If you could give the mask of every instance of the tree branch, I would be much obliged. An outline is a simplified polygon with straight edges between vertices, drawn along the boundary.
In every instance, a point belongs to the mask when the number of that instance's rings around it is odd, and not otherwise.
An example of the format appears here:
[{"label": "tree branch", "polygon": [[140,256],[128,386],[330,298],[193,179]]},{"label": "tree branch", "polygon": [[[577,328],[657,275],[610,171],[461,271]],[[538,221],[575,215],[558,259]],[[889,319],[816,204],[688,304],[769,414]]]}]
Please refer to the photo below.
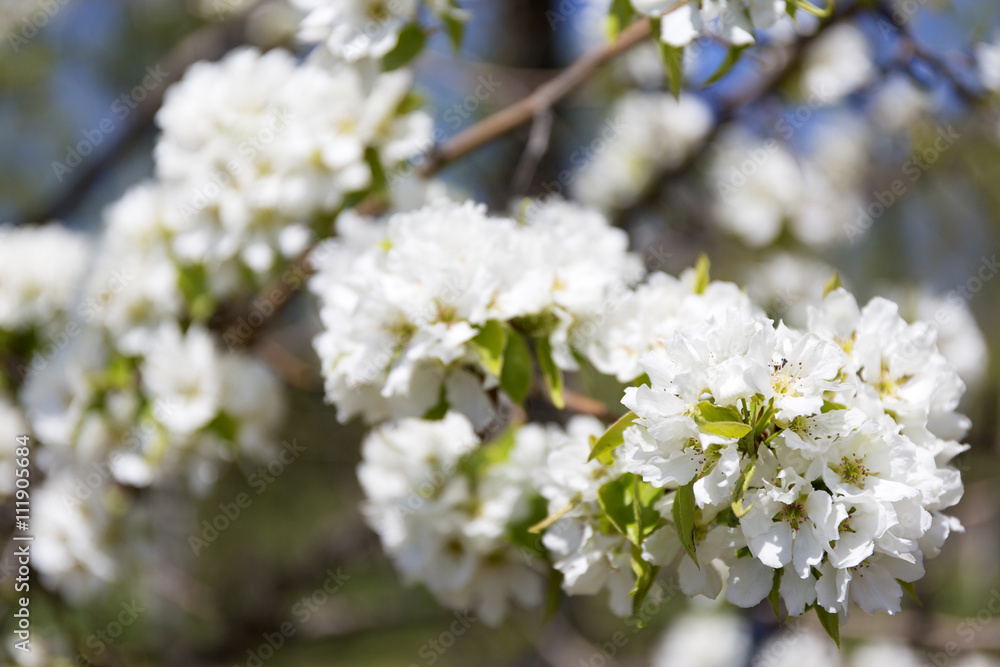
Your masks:
[{"label": "tree branch", "polygon": [[587,80],[595,70],[616,56],[634,47],[650,35],[650,20],[644,19],[631,25],[620,34],[618,40],[586,53],[565,70],[538,88],[529,96],[483,119],[450,139],[433,151],[421,168],[420,173],[425,177],[432,175],[448,164],[520,126],[553,107],[556,103]]}]

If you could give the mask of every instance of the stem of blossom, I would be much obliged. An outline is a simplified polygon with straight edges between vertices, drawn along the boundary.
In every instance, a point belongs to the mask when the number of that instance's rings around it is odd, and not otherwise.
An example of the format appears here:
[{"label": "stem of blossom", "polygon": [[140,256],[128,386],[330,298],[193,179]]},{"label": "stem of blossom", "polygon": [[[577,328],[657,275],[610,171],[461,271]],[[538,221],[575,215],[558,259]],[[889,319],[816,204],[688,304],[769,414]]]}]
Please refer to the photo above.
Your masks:
[{"label": "stem of blossom", "polygon": [[445,166],[470,152],[528,122],[541,113],[553,107],[556,103],[587,80],[596,69],[618,55],[634,47],[650,35],[650,20],[642,19],[623,30],[616,41],[584,54],[565,70],[521,100],[489,116],[456,135],[437,148],[421,167],[420,174],[426,178]]}]

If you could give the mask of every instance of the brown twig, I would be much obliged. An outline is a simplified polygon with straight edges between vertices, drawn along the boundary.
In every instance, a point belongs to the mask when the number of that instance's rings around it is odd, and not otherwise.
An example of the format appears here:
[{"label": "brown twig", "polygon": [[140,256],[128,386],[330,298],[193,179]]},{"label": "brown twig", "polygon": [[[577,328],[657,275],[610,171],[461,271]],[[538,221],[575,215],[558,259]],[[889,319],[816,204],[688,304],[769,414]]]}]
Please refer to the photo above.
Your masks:
[{"label": "brown twig", "polygon": [[588,79],[596,69],[618,55],[634,47],[650,35],[650,23],[647,18],[630,25],[621,33],[616,41],[584,54],[569,67],[523,99],[489,116],[456,135],[437,148],[427,159],[419,172],[425,177],[432,175],[448,164],[522,125],[549,109]]},{"label": "brown twig", "polygon": [[600,418],[609,418],[611,414],[606,406],[603,402],[564,388],[563,395],[566,408],[572,411],[593,416]]}]

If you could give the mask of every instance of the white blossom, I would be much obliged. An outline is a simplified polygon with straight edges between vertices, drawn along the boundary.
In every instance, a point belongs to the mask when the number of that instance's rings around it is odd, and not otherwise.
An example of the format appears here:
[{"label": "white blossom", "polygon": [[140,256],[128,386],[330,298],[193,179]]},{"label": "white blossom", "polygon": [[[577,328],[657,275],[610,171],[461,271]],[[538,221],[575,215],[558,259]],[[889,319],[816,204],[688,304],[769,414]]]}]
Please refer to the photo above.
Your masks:
[{"label": "white blossom", "polygon": [[422,583],[445,604],[460,609],[471,609],[485,622],[494,626],[504,618],[512,601],[524,606],[537,606],[542,600],[542,579],[530,560],[506,539],[507,527],[527,516],[531,486],[526,470],[538,464],[541,453],[533,442],[511,442],[507,458],[469,474],[461,468],[462,457],[480,445],[469,420],[456,413],[448,413],[440,422],[408,419],[378,427],[365,439],[359,477],[367,498],[363,511],[406,581]]},{"label": "white blossom", "polygon": [[703,141],[711,128],[712,114],[707,104],[695,95],[684,95],[678,100],[667,94],[657,93],[629,92],[617,101],[591,152],[576,153],[574,165],[581,164],[572,183],[572,191],[578,199],[606,211],[625,207],[634,202],[653,182],[659,172],[676,167]]},{"label": "white blossom", "polygon": [[[256,273],[265,273],[281,258],[293,258],[308,246],[316,220],[334,215],[349,194],[366,190],[374,181],[373,169],[389,168],[428,147],[432,121],[421,112],[398,113],[410,87],[410,76],[405,70],[369,76],[350,66],[331,71],[308,63],[298,64],[292,54],[278,49],[262,54],[248,47],[231,52],[220,63],[198,63],[189,69],[182,80],[170,88],[156,120],[163,132],[155,148],[156,174],[173,192],[177,216],[194,227],[202,238],[187,250],[204,253],[217,262],[235,258]],[[382,166],[372,167],[371,160],[378,160]]]},{"label": "white blossom", "polygon": [[76,293],[80,279],[88,265],[88,242],[83,235],[56,224],[16,227],[8,225],[0,225],[0,330],[16,331],[51,325],[56,317],[65,313]]}]

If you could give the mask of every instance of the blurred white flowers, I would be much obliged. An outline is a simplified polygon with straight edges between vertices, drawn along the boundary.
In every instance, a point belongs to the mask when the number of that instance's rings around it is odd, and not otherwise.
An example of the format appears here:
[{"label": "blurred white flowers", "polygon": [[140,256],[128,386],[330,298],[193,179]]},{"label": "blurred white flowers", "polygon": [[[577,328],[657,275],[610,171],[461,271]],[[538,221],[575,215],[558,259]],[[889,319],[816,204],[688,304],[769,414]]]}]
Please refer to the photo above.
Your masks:
[{"label": "blurred white flowers", "polygon": [[612,132],[611,136],[602,136],[601,150],[595,149],[592,155],[581,154],[574,164],[578,169],[573,182],[573,192],[575,197],[604,211],[611,211],[631,205],[650,186],[661,171],[677,167],[706,137],[712,125],[712,112],[706,103],[695,95],[684,95],[678,101],[668,94],[658,93],[631,92],[620,98],[610,112],[606,128]]},{"label": "blurred white flowers", "polygon": [[57,315],[65,314],[77,292],[79,281],[88,265],[88,242],[82,234],[71,231],[59,225],[54,224],[35,227],[0,226],[0,330],[18,331],[52,324]]},{"label": "blurred white flowers", "polygon": [[331,70],[309,63],[297,63],[293,55],[278,49],[262,54],[248,48],[232,52],[219,63],[196,63],[168,93],[156,120],[163,132],[155,151],[158,178],[170,188],[179,215],[189,231],[174,247],[199,259],[206,255],[220,262],[236,257],[256,274],[269,271],[278,257],[293,258],[305,249],[312,238],[314,225],[324,217],[333,218],[349,194],[362,192],[372,186],[381,171],[423,151],[430,144],[431,120],[420,111],[399,113],[410,88],[410,75],[403,71],[368,76],[352,66]]}]

